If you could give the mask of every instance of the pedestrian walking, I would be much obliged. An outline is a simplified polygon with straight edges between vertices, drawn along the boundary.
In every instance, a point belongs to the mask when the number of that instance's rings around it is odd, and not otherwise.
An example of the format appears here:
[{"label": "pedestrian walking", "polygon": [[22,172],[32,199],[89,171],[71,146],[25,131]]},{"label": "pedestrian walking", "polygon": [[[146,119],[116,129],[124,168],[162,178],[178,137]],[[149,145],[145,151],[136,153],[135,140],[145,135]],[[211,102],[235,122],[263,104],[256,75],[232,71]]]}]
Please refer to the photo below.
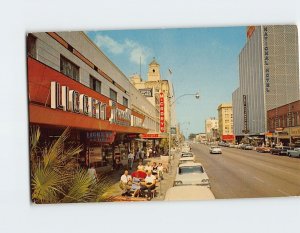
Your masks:
[{"label": "pedestrian walking", "polygon": [[143,148],[140,152],[140,158],[142,162],[143,162],[145,154],[145,152]]},{"label": "pedestrian walking", "polygon": [[130,170],[131,170],[133,166],[134,156],[133,152],[131,150],[128,155],[128,165]]}]

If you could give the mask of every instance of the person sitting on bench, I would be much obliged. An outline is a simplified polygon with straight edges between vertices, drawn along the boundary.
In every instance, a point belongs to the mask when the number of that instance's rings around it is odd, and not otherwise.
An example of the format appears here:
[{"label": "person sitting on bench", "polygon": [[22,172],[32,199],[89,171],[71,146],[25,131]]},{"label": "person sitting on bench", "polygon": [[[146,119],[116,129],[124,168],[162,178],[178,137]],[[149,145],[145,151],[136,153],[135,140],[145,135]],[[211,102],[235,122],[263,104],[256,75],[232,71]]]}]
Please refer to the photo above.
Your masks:
[{"label": "person sitting on bench", "polygon": [[123,175],[121,177],[119,187],[120,185],[120,188],[125,192],[121,195],[128,195],[131,188],[132,182],[132,177],[128,174],[128,170],[125,170]]},{"label": "person sitting on bench", "polygon": [[153,174],[152,176],[152,171],[148,170],[150,171],[147,171],[147,175],[144,180],[144,182],[141,182],[141,189],[142,191],[147,190],[148,198],[150,201],[151,197],[151,191],[155,189],[156,185],[155,187],[156,182],[156,178]]}]

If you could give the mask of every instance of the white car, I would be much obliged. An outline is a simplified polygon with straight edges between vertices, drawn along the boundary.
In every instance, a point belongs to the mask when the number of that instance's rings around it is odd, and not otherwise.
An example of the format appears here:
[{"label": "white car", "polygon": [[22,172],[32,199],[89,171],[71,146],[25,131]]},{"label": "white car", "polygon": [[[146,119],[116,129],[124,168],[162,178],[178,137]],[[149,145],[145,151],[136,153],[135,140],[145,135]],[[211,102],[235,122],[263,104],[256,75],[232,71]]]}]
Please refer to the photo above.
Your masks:
[{"label": "white car", "polygon": [[182,161],[186,160],[195,161],[195,155],[191,152],[182,152],[180,158],[181,162]]},{"label": "white car", "polygon": [[174,186],[187,185],[199,185],[203,186],[210,187],[210,184],[209,179],[201,163],[187,162],[186,163],[180,164],[177,169],[176,178],[175,176]]},{"label": "white car", "polygon": [[189,186],[177,186],[169,188],[166,193],[164,200],[167,201],[177,201],[196,200],[211,200],[216,198],[209,188],[200,186],[191,186],[187,185]]},{"label": "white car", "polygon": [[193,156],[189,157],[181,157],[179,160],[179,164],[182,164],[188,162],[195,162],[195,157]]},{"label": "white car", "polygon": [[212,154],[222,154],[222,151],[220,147],[216,146],[213,146],[209,148],[209,152]]},{"label": "white car", "polygon": [[189,146],[187,147],[182,147],[182,153],[186,152],[190,152],[190,147]]}]

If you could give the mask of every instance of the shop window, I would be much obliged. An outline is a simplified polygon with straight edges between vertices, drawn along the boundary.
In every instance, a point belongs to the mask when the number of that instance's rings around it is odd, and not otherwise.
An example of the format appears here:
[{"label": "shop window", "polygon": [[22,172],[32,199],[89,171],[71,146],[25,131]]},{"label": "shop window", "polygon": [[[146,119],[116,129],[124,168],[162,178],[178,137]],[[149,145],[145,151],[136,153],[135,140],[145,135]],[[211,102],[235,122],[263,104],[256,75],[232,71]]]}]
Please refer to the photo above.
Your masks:
[{"label": "shop window", "polygon": [[79,67],[72,62],[66,58],[62,56],[60,58],[60,71],[65,75],[77,81],[79,81]]},{"label": "shop window", "polygon": [[112,99],[112,100],[117,102],[117,92],[112,89],[110,89],[110,99]]},{"label": "shop window", "polygon": [[99,93],[101,93],[101,82],[94,77],[90,75],[90,88]]},{"label": "shop window", "polygon": [[36,40],[37,40],[35,36],[32,35],[34,34],[29,33],[27,36],[27,55],[32,57],[34,58],[38,57],[36,55]]},{"label": "shop window", "polygon": [[123,105],[127,107],[128,107],[128,99],[124,97],[123,98]]}]

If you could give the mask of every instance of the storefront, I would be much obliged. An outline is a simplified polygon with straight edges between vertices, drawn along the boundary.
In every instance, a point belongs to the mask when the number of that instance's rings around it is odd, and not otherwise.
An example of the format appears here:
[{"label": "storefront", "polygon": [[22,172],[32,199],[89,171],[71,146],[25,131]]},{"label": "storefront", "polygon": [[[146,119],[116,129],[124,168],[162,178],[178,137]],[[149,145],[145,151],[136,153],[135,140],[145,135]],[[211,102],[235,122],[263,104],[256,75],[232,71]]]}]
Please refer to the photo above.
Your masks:
[{"label": "storefront", "polygon": [[120,104],[59,72],[48,66],[28,56],[28,75],[29,107],[29,118],[30,126],[36,125],[40,127],[42,136],[41,141],[45,146],[50,145],[52,141],[59,137],[65,128],[70,127],[71,133],[67,143],[76,145],[81,144],[84,148],[79,159],[82,165],[90,166],[92,164],[95,166],[105,166],[112,165],[115,157],[125,158],[130,147],[130,143],[135,138],[129,138],[125,135],[133,135],[145,134],[148,130],[141,127],[144,120],[144,116]]},{"label": "storefront", "polygon": [[235,136],[233,135],[222,135],[221,138],[221,140],[227,142],[232,142],[230,143],[234,142],[235,138]]}]

